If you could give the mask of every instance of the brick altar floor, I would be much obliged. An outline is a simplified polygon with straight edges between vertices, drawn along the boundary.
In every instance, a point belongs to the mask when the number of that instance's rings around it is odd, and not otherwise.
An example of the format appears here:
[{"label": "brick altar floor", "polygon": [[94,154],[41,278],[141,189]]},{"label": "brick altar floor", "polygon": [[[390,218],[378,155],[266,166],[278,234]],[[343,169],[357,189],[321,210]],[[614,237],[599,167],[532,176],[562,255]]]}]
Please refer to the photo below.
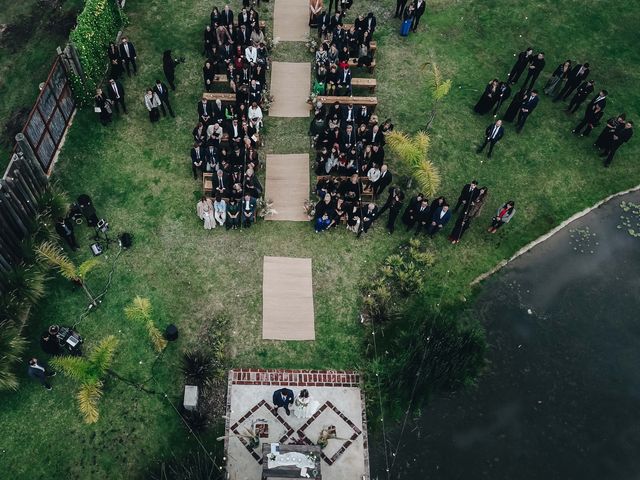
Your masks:
[{"label": "brick altar floor", "polygon": [[[229,371],[228,389],[225,450],[229,480],[257,480],[261,478],[262,464],[261,452],[263,443],[279,442],[285,444],[297,443],[314,444],[323,428],[332,425],[336,427],[337,439],[331,439],[322,452],[322,480],[369,480],[369,466],[367,446],[367,434],[363,395],[360,389],[360,377],[355,371],[281,370],[239,369]],[[291,388],[296,396],[302,388],[306,388],[313,399],[319,402],[319,409],[310,419],[296,418],[293,413],[288,417],[282,408],[276,416],[273,412],[272,393],[282,387]],[[264,433],[260,446],[251,448],[245,436],[256,422],[268,424],[268,432]]]}]

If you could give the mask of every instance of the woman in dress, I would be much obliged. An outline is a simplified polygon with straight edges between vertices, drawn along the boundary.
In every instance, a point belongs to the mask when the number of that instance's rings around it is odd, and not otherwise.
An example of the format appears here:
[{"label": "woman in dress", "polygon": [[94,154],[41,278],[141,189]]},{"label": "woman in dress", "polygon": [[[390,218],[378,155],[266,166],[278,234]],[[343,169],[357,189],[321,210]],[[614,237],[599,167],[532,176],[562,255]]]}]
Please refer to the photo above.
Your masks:
[{"label": "woman in dress", "polygon": [[487,85],[481,97],[477,103],[474,107],[475,112],[482,115],[488,113],[495,104],[498,98],[498,89],[499,81],[494,78]]},{"label": "woman in dress", "polygon": [[226,228],[227,230],[232,229],[237,229],[240,224],[240,207],[238,203],[236,198],[232,196],[229,200],[229,204],[227,205]]},{"label": "woman in dress", "polygon": [[322,10],[323,6],[323,0],[309,0],[309,9],[310,13],[309,26],[312,28],[317,28],[318,24],[318,18]]},{"label": "woman in dress", "polygon": [[111,73],[110,78],[118,79],[123,72],[122,60],[121,60],[118,47],[116,46],[114,42],[110,42],[107,53],[110,61]]},{"label": "woman in dress", "polygon": [[571,70],[571,60],[567,60],[562,64],[558,65],[558,66],[544,87],[544,91],[546,95],[554,96],[556,92],[560,91],[566,81]]},{"label": "woman in dress", "polygon": [[520,108],[523,101],[529,92],[523,88],[514,95],[512,100],[503,117],[503,121],[512,122],[515,118]]},{"label": "woman in dress", "polygon": [[492,218],[492,222],[491,226],[486,230],[490,233],[496,233],[497,230],[504,225],[509,222],[515,213],[515,206],[514,201],[509,201],[504,204],[496,211],[496,215]]},{"label": "woman in dress", "polygon": [[220,24],[221,20],[221,16],[217,7],[214,6],[210,15],[210,23],[212,27],[216,27]]},{"label": "woman in dress", "polygon": [[148,89],[144,97],[144,103],[149,113],[150,120],[152,123],[158,121],[160,117],[159,106],[160,108],[161,103],[160,99],[157,94],[150,89]]},{"label": "woman in dress", "polygon": [[310,418],[318,409],[320,405],[318,401],[314,400],[310,395],[307,389],[302,389],[299,394],[294,401],[293,414],[298,418]]},{"label": "woman in dress", "polygon": [[210,230],[215,228],[214,209],[213,205],[210,199],[203,195],[197,205],[197,215],[202,221],[203,219],[204,229]]}]

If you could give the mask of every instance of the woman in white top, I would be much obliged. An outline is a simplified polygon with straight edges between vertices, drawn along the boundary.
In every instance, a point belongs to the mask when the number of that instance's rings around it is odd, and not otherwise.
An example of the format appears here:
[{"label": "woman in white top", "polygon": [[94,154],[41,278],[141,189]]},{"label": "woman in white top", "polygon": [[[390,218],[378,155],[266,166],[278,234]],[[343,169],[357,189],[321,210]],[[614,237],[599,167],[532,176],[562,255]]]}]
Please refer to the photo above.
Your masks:
[{"label": "woman in white top", "polygon": [[293,408],[293,415],[298,418],[310,418],[318,409],[320,405],[318,401],[314,400],[310,395],[307,389],[303,389],[299,394],[295,400]]},{"label": "woman in white top", "polygon": [[222,199],[220,194],[216,194],[215,201],[213,204],[215,221],[217,221],[220,226],[224,225],[226,221],[226,203],[224,199]]},{"label": "woman in white top", "polygon": [[378,181],[381,175],[381,171],[380,170],[375,163],[367,172],[367,176],[372,183]]},{"label": "woman in white top", "polygon": [[160,116],[159,109],[161,101],[157,94],[150,89],[148,89],[144,97],[144,102],[146,107],[149,112],[150,121],[154,122],[158,121]]},{"label": "woman in white top", "polygon": [[204,229],[209,230],[215,228],[214,212],[214,208],[210,198],[203,196],[197,205],[197,214],[200,219],[204,221]]},{"label": "woman in white top", "polygon": [[254,64],[257,62],[257,50],[255,46],[253,45],[249,45],[245,50],[245,57],[246,59],[249,63]]},{"label": "woman in white top", "polygon": [[260,106],[258,106],[257,102],[252,102],[251,106],[248,109],[248,119],[256,121],[256,130],[258,133],[261,126],[262,126],[262,122],[263,116]]}]

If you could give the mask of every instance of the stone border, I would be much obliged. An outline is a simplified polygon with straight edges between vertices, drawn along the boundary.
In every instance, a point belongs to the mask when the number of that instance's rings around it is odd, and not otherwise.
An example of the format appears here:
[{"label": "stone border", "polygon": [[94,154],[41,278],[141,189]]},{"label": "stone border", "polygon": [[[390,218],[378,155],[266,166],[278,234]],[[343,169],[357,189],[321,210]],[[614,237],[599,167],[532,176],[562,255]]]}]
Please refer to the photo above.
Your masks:
[{"label": "stone border", "polygon": [[500,270],[514,260],[557,233],[571,223],[584,216],[605,203],[617,197],[625,195],[640,190],[640,185],[636,185],[635,187],[610,195],[599,201],[595,204],[573,215],[545,234],[541,236],[524,246],[508,259],[501,261],[490,270],[476,277],[470,284],[472,286],[476,285],[483,281],[487,278]]},{"label": "stone border", "polygon": [[229,389],[233,384],[240,385],[264,385],[295,386],[302,387],[306,386],[315,387],[355,387],[360,388],[360,376],[356,371],[316,370],[293,370],[289,369],[279,370],[255,369],[234,369],[229,372]]}]

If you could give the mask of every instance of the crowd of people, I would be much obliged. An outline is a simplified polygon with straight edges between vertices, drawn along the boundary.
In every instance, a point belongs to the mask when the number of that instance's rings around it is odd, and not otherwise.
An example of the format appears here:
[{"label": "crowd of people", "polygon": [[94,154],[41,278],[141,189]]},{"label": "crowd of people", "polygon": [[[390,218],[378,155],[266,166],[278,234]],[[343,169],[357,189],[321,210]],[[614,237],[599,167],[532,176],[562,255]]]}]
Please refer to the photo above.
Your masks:
[{"label": "crowd of people", "polygon": [[206,91],[211,91],[218,75],[225,74],[229,90],[235,95],[235,101],[223,103],[220,98],[210,102],[205,94],[197,105],[198,121],[192,132],[193,144],[190,154],[193,177],[198,181],[206,172],[212,175],[213,199],[205,196],[197,203],[196,211],[206,230],[222,226],[231,229],[251,226],[256,220],[258,200],[262,195],[263,188],[255,172],[260,168],[260,158],[257,150],[260,144],[259,133],[263,125],[262,103],[269,61],[264,34],[260,28],[259,16],[252,6],[244,6],[234,22],[234,12],[226,5],[220,12],[215,6],[210,14],[210,24],[205,27],[203,54],[206,58],[203,70],[203,84]]},{"label": "crowd of people", "polygon": [[[487,156],[491,157],[495,145],[504,135],[503,121],[515,122],[517,134],[522,131],[528,118],[538,105],[540,97],[535,85],[546,65],[544,52],[534,53],[533,48],[529,47],[519,53],[505,82],[494,78],[488,83],[474,108],[475,113],[482,115],[492,112],[495,119],[502,106],[511,95],[512,86],[517,85],[522,75],[526,72],[525,80],[513,97],[503,116],[487,127],[482,145],[476,151],[480,153],[489,145]],[[584,137],[589,136],[592,130],[600,124],[607,103],[608,91],[604,89],[595,91],[595,81],[588,78],[591,72],[590,63],[577,63],[567,59],[555,68],[543,88],[544,94],[552,98],[554,103],[567,101],[571,97],[565,112],[570,115],[576,112],[587,101],[582,120],[571,130],[574,134]],[[626,119],[626,114],[622,113],[608,119],[604,128],[593,145],[600,151],[600,156],[604,157],[604,166],[609,167],[617,150],[631,139],[633,132],[633,122]],[[591,99],[586,101],[592,93]]]}]

